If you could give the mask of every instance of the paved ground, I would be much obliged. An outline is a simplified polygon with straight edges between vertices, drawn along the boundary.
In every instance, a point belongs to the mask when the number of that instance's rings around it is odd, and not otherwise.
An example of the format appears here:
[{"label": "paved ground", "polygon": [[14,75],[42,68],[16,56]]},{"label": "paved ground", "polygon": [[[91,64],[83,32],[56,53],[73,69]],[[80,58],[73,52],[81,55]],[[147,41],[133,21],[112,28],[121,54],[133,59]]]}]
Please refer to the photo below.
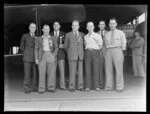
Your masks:
[{"label": "paved ground", "polygon": [[[93,90],[89,92],[81,92],[76,90],[75,92],[64,91],[59,89],[59,88],[56,89],[56,93],[50,93],[48,92],[43,94],[39,94],[35,92],[28,95],[23,93],[23,67],[22,62],[20,56],[16,57],[10,57],[5,59],[5,97],[4,110],[7,111],[61,111],[146,111],[146,78],[134,78],[131,71],[132,71],[131,66],[131,60],[127,58],[124,65],[125,88],[124,92],[120,93],[118,93],[115,91],[95,91]],[[58,83],[56,87],[59,87]]]}]

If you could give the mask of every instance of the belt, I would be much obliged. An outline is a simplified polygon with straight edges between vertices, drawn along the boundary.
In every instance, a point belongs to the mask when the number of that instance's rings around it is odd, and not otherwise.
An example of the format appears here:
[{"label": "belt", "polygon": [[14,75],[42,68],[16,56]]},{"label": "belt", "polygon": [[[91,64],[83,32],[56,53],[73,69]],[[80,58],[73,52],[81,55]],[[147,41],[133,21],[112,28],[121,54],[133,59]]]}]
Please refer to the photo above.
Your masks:
[{"label": "belt", "polygon": [[51,51],[42,51],[45,52],[50,52],[51,54]]},{"label": "belt", "polygon": [[121,46],[117,46],[113,47],[108,47],[107,49],[117,48],[121,48]]},{"label": "belt", "polygon": [[88,48],[85,50],[100,50],[98,49]]}]

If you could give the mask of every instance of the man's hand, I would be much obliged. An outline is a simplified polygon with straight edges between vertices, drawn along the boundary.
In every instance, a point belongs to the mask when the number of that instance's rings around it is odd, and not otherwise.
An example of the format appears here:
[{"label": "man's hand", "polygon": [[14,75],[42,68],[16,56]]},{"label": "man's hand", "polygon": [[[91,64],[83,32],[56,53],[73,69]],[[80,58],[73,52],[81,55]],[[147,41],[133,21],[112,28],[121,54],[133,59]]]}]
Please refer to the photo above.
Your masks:
[{"label": "man's hand", "polygon": [[123,54],[126,55],[127,51],[125,50],[123,50]]},{"label": "man's hand", "polygon": [[39,63],[39,60],[37,58],[35,62],[38,66]]},{"label": "man's hand", "polygon": [[64,48],[64,45],[63,44],[59,44],[59,48]]}]

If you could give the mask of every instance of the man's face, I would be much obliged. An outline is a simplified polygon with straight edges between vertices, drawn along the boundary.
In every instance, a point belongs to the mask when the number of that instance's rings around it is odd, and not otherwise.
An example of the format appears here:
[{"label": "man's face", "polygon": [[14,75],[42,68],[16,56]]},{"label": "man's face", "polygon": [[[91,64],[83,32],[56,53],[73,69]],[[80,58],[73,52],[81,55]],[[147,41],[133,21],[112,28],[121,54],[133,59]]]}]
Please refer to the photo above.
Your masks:
[{"label": "man's face", "polygon": [[104,30],[105,28],[105,22],[101,21],[99,24],[99,26],[100,30]]},{"label": "man's face", "polygon": [[109,25],[110,29],[113,30],[116,28],[117,24],[115,20],[110,20]]},{"label": "man's face", "polygon": [[29,29],[31,33],[35,33],[36,29],[36,25],[33,23],[29,25]]},{"label": "man's face", "polygon": [[42,30],[45,35],[48,35],[50,30],[49,26],[44,26]]},{"label": "man's face", "polygon": [[60,24],[57,22],[55,22],[53,26],[54,30],[57,31],[60,29]]},{"label": "man's face", "polygon": [[79,23],[77,22],[73,22],[72,25],[72,30],[74,31],[78,31],[79,27]]},{"label": "man's face", "polygon": [[135,32],[135,37],[139,37],[139,33],[137,32]]},{"label": "man's face", "polygon": [[94,30],[94,24],[90,22],[88,23],[87,24],[87,28],[88,32],[93,32]]}]

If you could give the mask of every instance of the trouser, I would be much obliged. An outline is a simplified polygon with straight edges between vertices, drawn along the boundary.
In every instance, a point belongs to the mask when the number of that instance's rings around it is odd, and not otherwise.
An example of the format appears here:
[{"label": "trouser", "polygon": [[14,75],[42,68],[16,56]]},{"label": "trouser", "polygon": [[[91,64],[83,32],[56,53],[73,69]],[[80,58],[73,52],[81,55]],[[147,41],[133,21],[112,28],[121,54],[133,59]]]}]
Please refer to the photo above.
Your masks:
[{"label": "trouser", "polygon": [[91,90],[93,84],[94,88],[99,88],[99,57],[100,59],[99,54],[99,50],[87,50],[89,49],[85,50],[85,86],[86,88],[90,88]]},{"label": "trouser", "polygon": [[[106,81],[105,85],[105,89],[110,89],[111,91],[114,87],[114,80],[116,83],[115,85],[117,90],[122,90],[124,87],[124,81],[123,72],[123,68],[124,56],[121,48],[120,47],[116,47],[114,48],[107,48],[106,50],[105,61]],[[115,68],[115,77],[114,75],[114,71],[113,71]]]},{"label": "trouser", "polygon": [[[55,59],[54,54],[53,56],[51,52],[44,52],[42,58],[42,59],[39,64],[39,68],[38,66],[39,70],[39,89],[40,93],[42,91],[46,91],[46,89],[49,90],[55,89],[56,84],[56,80],[55,69],[56,71],[55,66]],[[47,78],[46,76],[47,74]]]},{"label": "trouser", "polygon": [[99,69],[100,73],[100,88],[103,88],[105,84],[105,62],[103,50],[100,50],[100,71]]},{"label": "trouser", "polygon": [[58,64],[60,76],[60,88],[66,88],[65,77],[65,60],[63,59],[59,60],[58,59]]},{"label": "trouser", "polygon": [[137,76],[144,77],[146,76],[144,69],[144,67],[142,61],[142,56],[139,56],[132,54],[133,66],[134,76],[137,77]]},{"label": "trouser", "polygon": [[30,62],[24,61],[24,90],[27,91],[37,90],[38,82],[36,65],[35,62]]},{"label": "trouser", "polygon": [[76,72],[78,72],[77,83],[77,89],[79,89],[83,88],[83,60],[69,60],[69,89],[75,89],[76,81]]}]

